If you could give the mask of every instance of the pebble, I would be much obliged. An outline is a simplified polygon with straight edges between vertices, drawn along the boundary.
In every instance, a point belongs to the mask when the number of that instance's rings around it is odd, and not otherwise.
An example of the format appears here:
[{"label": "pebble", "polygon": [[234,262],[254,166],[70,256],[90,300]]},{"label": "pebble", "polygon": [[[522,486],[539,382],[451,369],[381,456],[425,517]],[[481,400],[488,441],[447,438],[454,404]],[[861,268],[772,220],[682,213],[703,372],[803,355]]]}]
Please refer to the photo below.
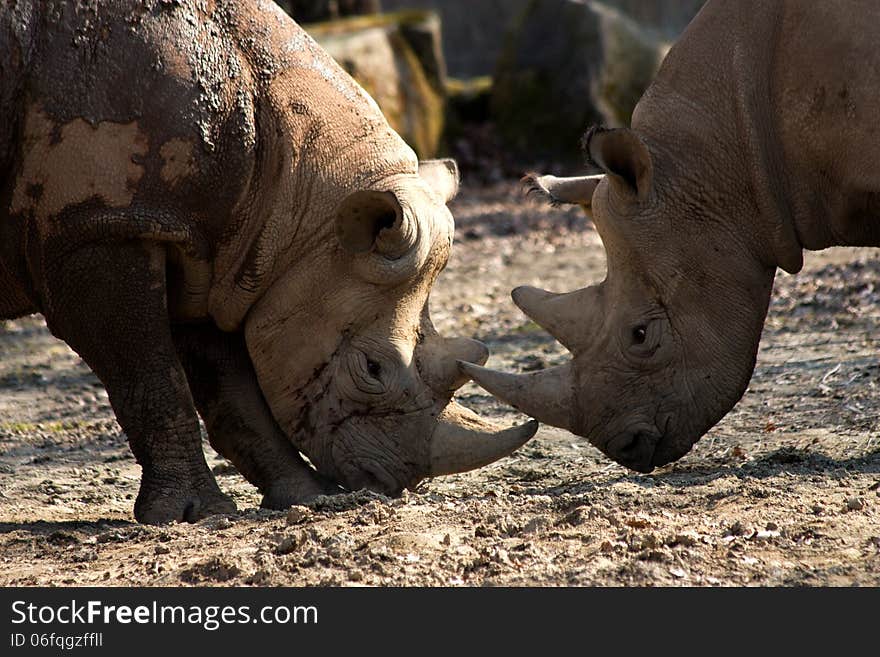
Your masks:
[{"label": "pebble", "polygon": [[311,510],[303,506],[292,506],[288,511],[286,519],[288,525],[292,525],[301,523],[308,519],[312,514]]},{"label": "pebble", "polygon": [[687,532],[683,533],[678,533],[664,541],[667,546],[676,546],[693,547],[699,543],[699,535],[691,532]]},{"label": "pebble", "polygon": [[846,509],[849,511],[859,511],[865,508],[865,499],[858,497],[851,497],[846,500]]},{"label": "pebble", "polygon": [[227,529],[233,525],[227,517],[218,515],[213,515],[205,518],[197,523],[201,526],[210,531],[217,531]]},{"label": "pebble", "polygon": [[280,541],[276,549],[276,553],[284,555],[289,554],[295,551],[303,541],[301,536],[297,535],[292,535],[284,538]]},{"label": "pebble", "polygon": [[544,517],[538,516],[529,521],[522,529],[522,534],[529,534],[536,533],[548,527],[550,522]]},{"label": "pebble", "polygon": [[568,525],[573,527],[585,524],[590,518],[590,509],[583,507],[578,507],[566,515],[562,520],[560,524]]},{"label": "pebble", "polygon": [[745,525],[740,521],[736,521],[726,531],[725,535],[730,536],[743,536],[749,534],[753,534],[754,532],[751,528]]}]

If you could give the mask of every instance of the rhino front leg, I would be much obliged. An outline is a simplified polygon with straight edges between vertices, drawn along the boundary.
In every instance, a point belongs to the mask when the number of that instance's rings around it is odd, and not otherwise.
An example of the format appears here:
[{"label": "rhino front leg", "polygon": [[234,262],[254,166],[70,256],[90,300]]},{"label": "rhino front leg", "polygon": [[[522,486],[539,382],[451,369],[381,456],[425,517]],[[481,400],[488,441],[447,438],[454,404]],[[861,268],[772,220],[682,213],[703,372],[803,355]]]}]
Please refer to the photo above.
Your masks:
[{"label": "rhino front leg", "polygon": [[207,426],[210,442],[217,451],[232,462],[243,476],[264,494],[262,506],[271,509],[285,509],[294,504],[305,502],[318,495],[338,492],[338,488],[320,478],[292,445],[275,421],[260,389],[243,337],[240,333],[226,333],[209,324],[173,327],[174,338],[198,409]]},{"label": "rhino front leg", "polygon": [[142,523],[158,524],[173,521],[194,521],[211,514],[235,512],[235,504],[221,492],[205,460],[196,410],[172,339],[166,303],[165,272],[165,249],[159,244],[129,241],[89,244],[70,253],[46,254],[44,310],[50,331],[73,347],[103,382],[120,425],[128,436],[130,446],[143,471],[133,515]]}]

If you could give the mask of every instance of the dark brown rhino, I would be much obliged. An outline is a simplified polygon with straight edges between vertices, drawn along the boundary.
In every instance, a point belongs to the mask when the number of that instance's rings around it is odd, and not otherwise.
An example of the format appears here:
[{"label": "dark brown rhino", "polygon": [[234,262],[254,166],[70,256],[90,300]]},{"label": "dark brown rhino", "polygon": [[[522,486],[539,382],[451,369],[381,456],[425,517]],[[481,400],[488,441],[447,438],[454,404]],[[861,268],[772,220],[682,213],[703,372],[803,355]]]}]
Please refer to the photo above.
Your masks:
[{"label": "dark brown rhino", "polygon": [[577,178],[531,177],[530,185],[557,203],[580,203],[590,212],[607,251],[608,275],[601,284],[561,295],[525,287],[513,290],[514,303],[573,352],[572,362],[557,368],[516,377],[465,364],[462,369],[492,393],[542,421],[580,434],[613,459],[641,473],[678,459],[739,401],[750,380],[777,266],[792,274],[802,269],[802,249],[818,250],[835,245],[880,246],[880,126],[876,116],[880,101],[880,4],[871,0],[804,2],[793,0],[708,1],[667,56],[657,76],[635,109],[631,129],[593,129],[583,138],[586,155],[605,175]]},{"label": "dark brown rhino", "polygon": [[464,381],[455,361],[485,362],[487,351],[479,342],[437,336],[428,315],[428,291],[449,257],[454,222],[445,204],[457,190],[457,171],[451,161],[419,162],[362,89],[272,1],[174,0],[62,2],[11,0],[0,6],[0,319],[41,311],[51,331],[77,351],[102,381],[143,473],[134,515],[142,522],[158,523],[235,510],[232,501],[219,490],[202,453],[197,408],[206,423],[211,443],[264,493],[263,505],[278,509],[342,485],[394,494],[424,478],[474,468],[510,453],[534,434],[536,423],[503,430],[491,426],[449,400]]}]

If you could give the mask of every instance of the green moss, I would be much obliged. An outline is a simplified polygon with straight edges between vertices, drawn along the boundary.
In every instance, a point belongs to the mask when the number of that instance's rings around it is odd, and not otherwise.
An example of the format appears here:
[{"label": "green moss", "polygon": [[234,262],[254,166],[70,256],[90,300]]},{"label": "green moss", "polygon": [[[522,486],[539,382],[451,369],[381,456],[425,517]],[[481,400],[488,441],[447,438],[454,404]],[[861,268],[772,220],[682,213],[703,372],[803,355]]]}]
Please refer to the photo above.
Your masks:
[{"label": "green moss", "polygon": [[346,17],[330,21],[301,25],[305,30],[315,38],[348,34],[359,31],[379,27],[390,27],[395,28],[401,25],[413,25],[423,23],[432,19],[433,12],[421,10],[403,10],[398,12]]},{"label": "green moss", "polygon": [[60,421],[34,423],[26,422],[0,422],[0,432],[7,432],[23,434],[39,432],[53,434],[58,434],[78,429],[89,426],[88,423],[74,420]]},{"label": "green moss", "polygon": [[458,78],[448,78],[446,82],[446,91],[449,97],[461,97],[467,99],[471,99],[491,91],[493,80],[491,76],[480,76],[478,77],[464,79]]}]

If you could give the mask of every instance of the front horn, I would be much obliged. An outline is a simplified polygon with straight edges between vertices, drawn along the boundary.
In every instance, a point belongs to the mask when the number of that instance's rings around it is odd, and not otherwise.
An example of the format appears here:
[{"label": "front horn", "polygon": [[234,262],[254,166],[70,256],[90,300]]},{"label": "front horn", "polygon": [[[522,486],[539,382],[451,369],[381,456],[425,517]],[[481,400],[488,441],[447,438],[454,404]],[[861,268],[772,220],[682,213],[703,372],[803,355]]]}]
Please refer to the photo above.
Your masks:
[{"label": "front horn", "polygon": [[521,426],[502,429],[487,422],[472,412],[453,401],[448,404],[438,418],[438,424],[432,435],[430,445],[430,459],[428,476],[439,476],[469,471],[489,464],[512,453],[534,436],[538,428],[538,422],[532,420]]},{"label": "front horn", "polygon": [[561,294],[553,293],[530,286],[521,286],[514,289],[511,294],[514,303],[531,319],[545,330],[570,351],[576,351],[585,346],[586,338],[586,330],[585,314],[587,310],[599,307],[596,301],[596,290],[593,286]]},{"label": "front horn", "polygon": [[460,361],[459,366],[470,378],[493,395],[513,406],[522,412],[547,424],[572,431],[571,410],[573,406],[573,375],[571,363],[535,372],[518,375],[504,373]]}]

